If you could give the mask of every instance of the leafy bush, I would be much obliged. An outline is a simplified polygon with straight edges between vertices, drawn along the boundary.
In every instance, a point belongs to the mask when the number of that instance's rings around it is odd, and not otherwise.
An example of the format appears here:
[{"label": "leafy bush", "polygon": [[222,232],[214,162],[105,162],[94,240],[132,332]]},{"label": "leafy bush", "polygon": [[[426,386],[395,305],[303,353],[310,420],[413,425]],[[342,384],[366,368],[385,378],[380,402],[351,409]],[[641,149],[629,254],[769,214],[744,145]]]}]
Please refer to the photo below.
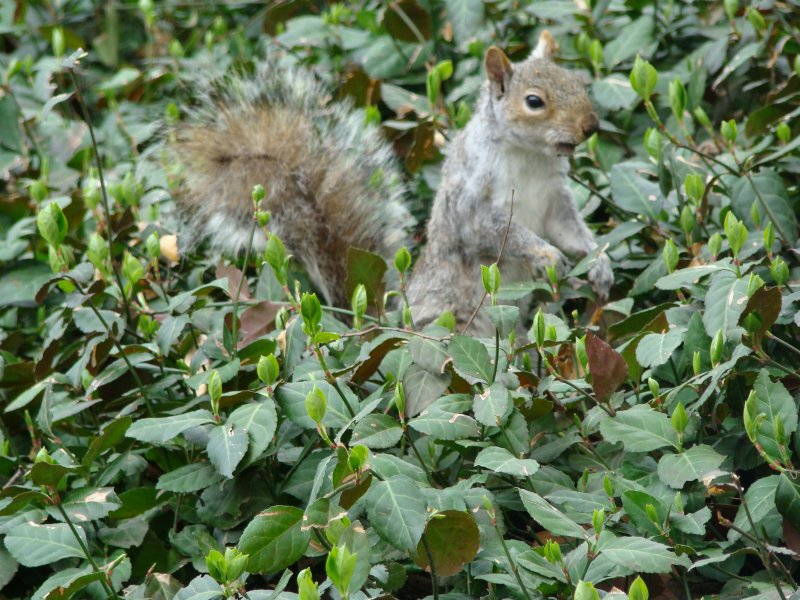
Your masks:
[{"label": "leafy bush", "polygon": [[[1,5],[0,211],[0,589],[6,598],[336,598],[412,597],[567,598],[686,596],[789,598],[796,589],[800,488],[796,480],[800,322],[797,266],[800,82],[800,21],[781,3],[696,2],[690,3],[426,0],[332,4],[299,0],[261,4],[33,2],[18,0]],[[298,291],[282,245],[273,237],[266,255],[216,263],[200,250],[177,258],[182,243],[163,218],[172,174],[138,158],[158,139],[160,118],[172,123],[191,104],[195,72],[249,66],[274,45],[383,123],[410,175],[413,211],[423,219],[438,181],[441,139],[465,123],[481,80],[481,55],[492,42],[522,58],[544,25],[560,40],[562,61],[586,72],[603,128],[574,158],[574,190],[614,263],[616,281],[611,304],[593,307],[577,264],[568,279],[508,286],[489,264],[483,277],[497,337],[477,340],[454,330],[447,316],[423,332],[407,326],[369,278],[355,291],[352,311],[321,306],[315,295]],[[517,335],[518,313],[502,302],[526,295],[539,304],[526,341]],[[410,258],[402,252],[390,267],[407,273]]]}]

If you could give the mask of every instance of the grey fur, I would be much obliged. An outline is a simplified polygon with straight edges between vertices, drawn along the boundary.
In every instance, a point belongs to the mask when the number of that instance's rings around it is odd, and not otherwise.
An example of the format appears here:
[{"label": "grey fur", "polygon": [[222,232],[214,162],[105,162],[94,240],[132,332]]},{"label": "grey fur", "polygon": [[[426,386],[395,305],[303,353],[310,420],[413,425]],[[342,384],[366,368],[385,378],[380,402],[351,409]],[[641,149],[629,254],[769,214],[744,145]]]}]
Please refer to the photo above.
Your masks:
[{"label": "grey fur", "polygon": [[[402,200],[406,191],[392,148],[383,138],[378,127],[366,123],[364,114],[347,102],[330,102],[330,91],[307,71],[281,68],[269,63],[260,67],[257,76],[231,76],[199,83],[201,104],[190,111],[188,119],[168,134],[165,148],[168,162],[180,165],[182,182],[177,199],[187,235],[209,239],[214,249],[230,253],[240,252],[249,241],[253,212],[250,194],[254,183],[261,183],[268,194],[261,205],[273,214],[269,228],[305,266],[314,284],[322,291],[328,303],[347,304],[345,285],[347,247],[356,246],[390,258],[399,247],[408,243],[412,219]],[[265,237],[258,229],[254,243],[257,249],[264,247]]]},{"label": "grey fur", "polygon": [[[492,264],[498,257],[509,220],[513,192],[514,197],[513,214],[500,267],[504,281],[520,281],[541,273],[547,265],[554,264],[561,274],[568,268],[566,253],[579,258],[596,248],[592,234],[579,214],[567,182],[569,163],[561,154],[565,144],[572,147],[585,139],[587,132],[597,128],[597,119],[578,76],[555,65],[540,47],[529,59],[513,67],[496,47],[486,55],[490,78],[484,85],[472,119],[450,144],[439,188],[427,229],[427,244],[411,277],[408,293],[415,324],[421,327],[437,318],[445,309],[453,312],[459,326],[464,326],[484,295],[479,266]],[[588,276],[601,298],[606,297],[614,278],[606,254],[600,254]],[[480,312],[469,332],[485,336],[495,331],[486,316]],[[546,108],[532,111],[521,103],[533,92],[546,98]]]}]

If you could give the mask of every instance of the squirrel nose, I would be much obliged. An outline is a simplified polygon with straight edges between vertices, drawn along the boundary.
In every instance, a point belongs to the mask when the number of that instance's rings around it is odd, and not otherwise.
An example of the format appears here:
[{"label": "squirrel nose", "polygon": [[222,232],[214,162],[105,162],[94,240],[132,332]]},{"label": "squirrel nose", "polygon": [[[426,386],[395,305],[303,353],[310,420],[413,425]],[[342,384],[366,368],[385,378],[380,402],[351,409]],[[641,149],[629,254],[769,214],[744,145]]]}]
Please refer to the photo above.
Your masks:
[{"label": "squirrel nose", "polygon": [[588,138],[599,130],[599,121],[597,115],[592,113],[583,120],[582,126],[582,130],[585,137]]}]

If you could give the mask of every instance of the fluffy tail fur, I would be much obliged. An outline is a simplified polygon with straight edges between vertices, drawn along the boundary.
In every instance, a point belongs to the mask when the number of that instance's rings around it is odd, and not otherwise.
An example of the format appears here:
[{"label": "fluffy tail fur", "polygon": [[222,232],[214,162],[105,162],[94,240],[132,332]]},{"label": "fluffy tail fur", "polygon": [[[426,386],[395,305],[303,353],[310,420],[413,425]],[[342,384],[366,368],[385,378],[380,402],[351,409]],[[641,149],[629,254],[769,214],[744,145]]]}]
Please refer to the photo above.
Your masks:
[{"label": "fluffy tail fur", "polygon": [[[412,219],[402,200],[405,188],[391,148],[376,126],[367,124],[362,113],[346,103],[328,103],[329,92],[309,72],[277,68],[269,64],[260,68],[256,76],[230,77],[210,83],[199,108],[193,110],[187,122],[177,127],[167,146],[168,160],[181,166],[182,183],[178,199],[179,208],[191,231],[210,240],[214,249],[235,253],[246,247],[252,224],[252,187],[262,183],[267,193],[261,207],[271,211],[270,230],[281,238],[288,251],[303,263],[312,281],[330,303],[347,304],[345,284],[347,249],[352,246],[368,250],[388,258],[407,241]],[[255,248],[263,247],[265,240],[262,231],[256,231]]]}]

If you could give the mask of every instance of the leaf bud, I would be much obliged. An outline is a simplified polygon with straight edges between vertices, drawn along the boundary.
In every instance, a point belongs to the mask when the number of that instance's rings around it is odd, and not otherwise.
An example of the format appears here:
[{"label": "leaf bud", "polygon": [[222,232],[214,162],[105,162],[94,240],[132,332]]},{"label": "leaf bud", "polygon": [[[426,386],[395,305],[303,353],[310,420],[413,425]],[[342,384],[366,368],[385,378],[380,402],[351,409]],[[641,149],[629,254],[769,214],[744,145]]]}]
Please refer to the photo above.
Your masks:
[{"label": "leaf bud", "polygon": [[720,363],[724,347],[724,333],[722,329],[719,329],[712,339],[710,346],[710,356],[712,365],[715,366]]}]

